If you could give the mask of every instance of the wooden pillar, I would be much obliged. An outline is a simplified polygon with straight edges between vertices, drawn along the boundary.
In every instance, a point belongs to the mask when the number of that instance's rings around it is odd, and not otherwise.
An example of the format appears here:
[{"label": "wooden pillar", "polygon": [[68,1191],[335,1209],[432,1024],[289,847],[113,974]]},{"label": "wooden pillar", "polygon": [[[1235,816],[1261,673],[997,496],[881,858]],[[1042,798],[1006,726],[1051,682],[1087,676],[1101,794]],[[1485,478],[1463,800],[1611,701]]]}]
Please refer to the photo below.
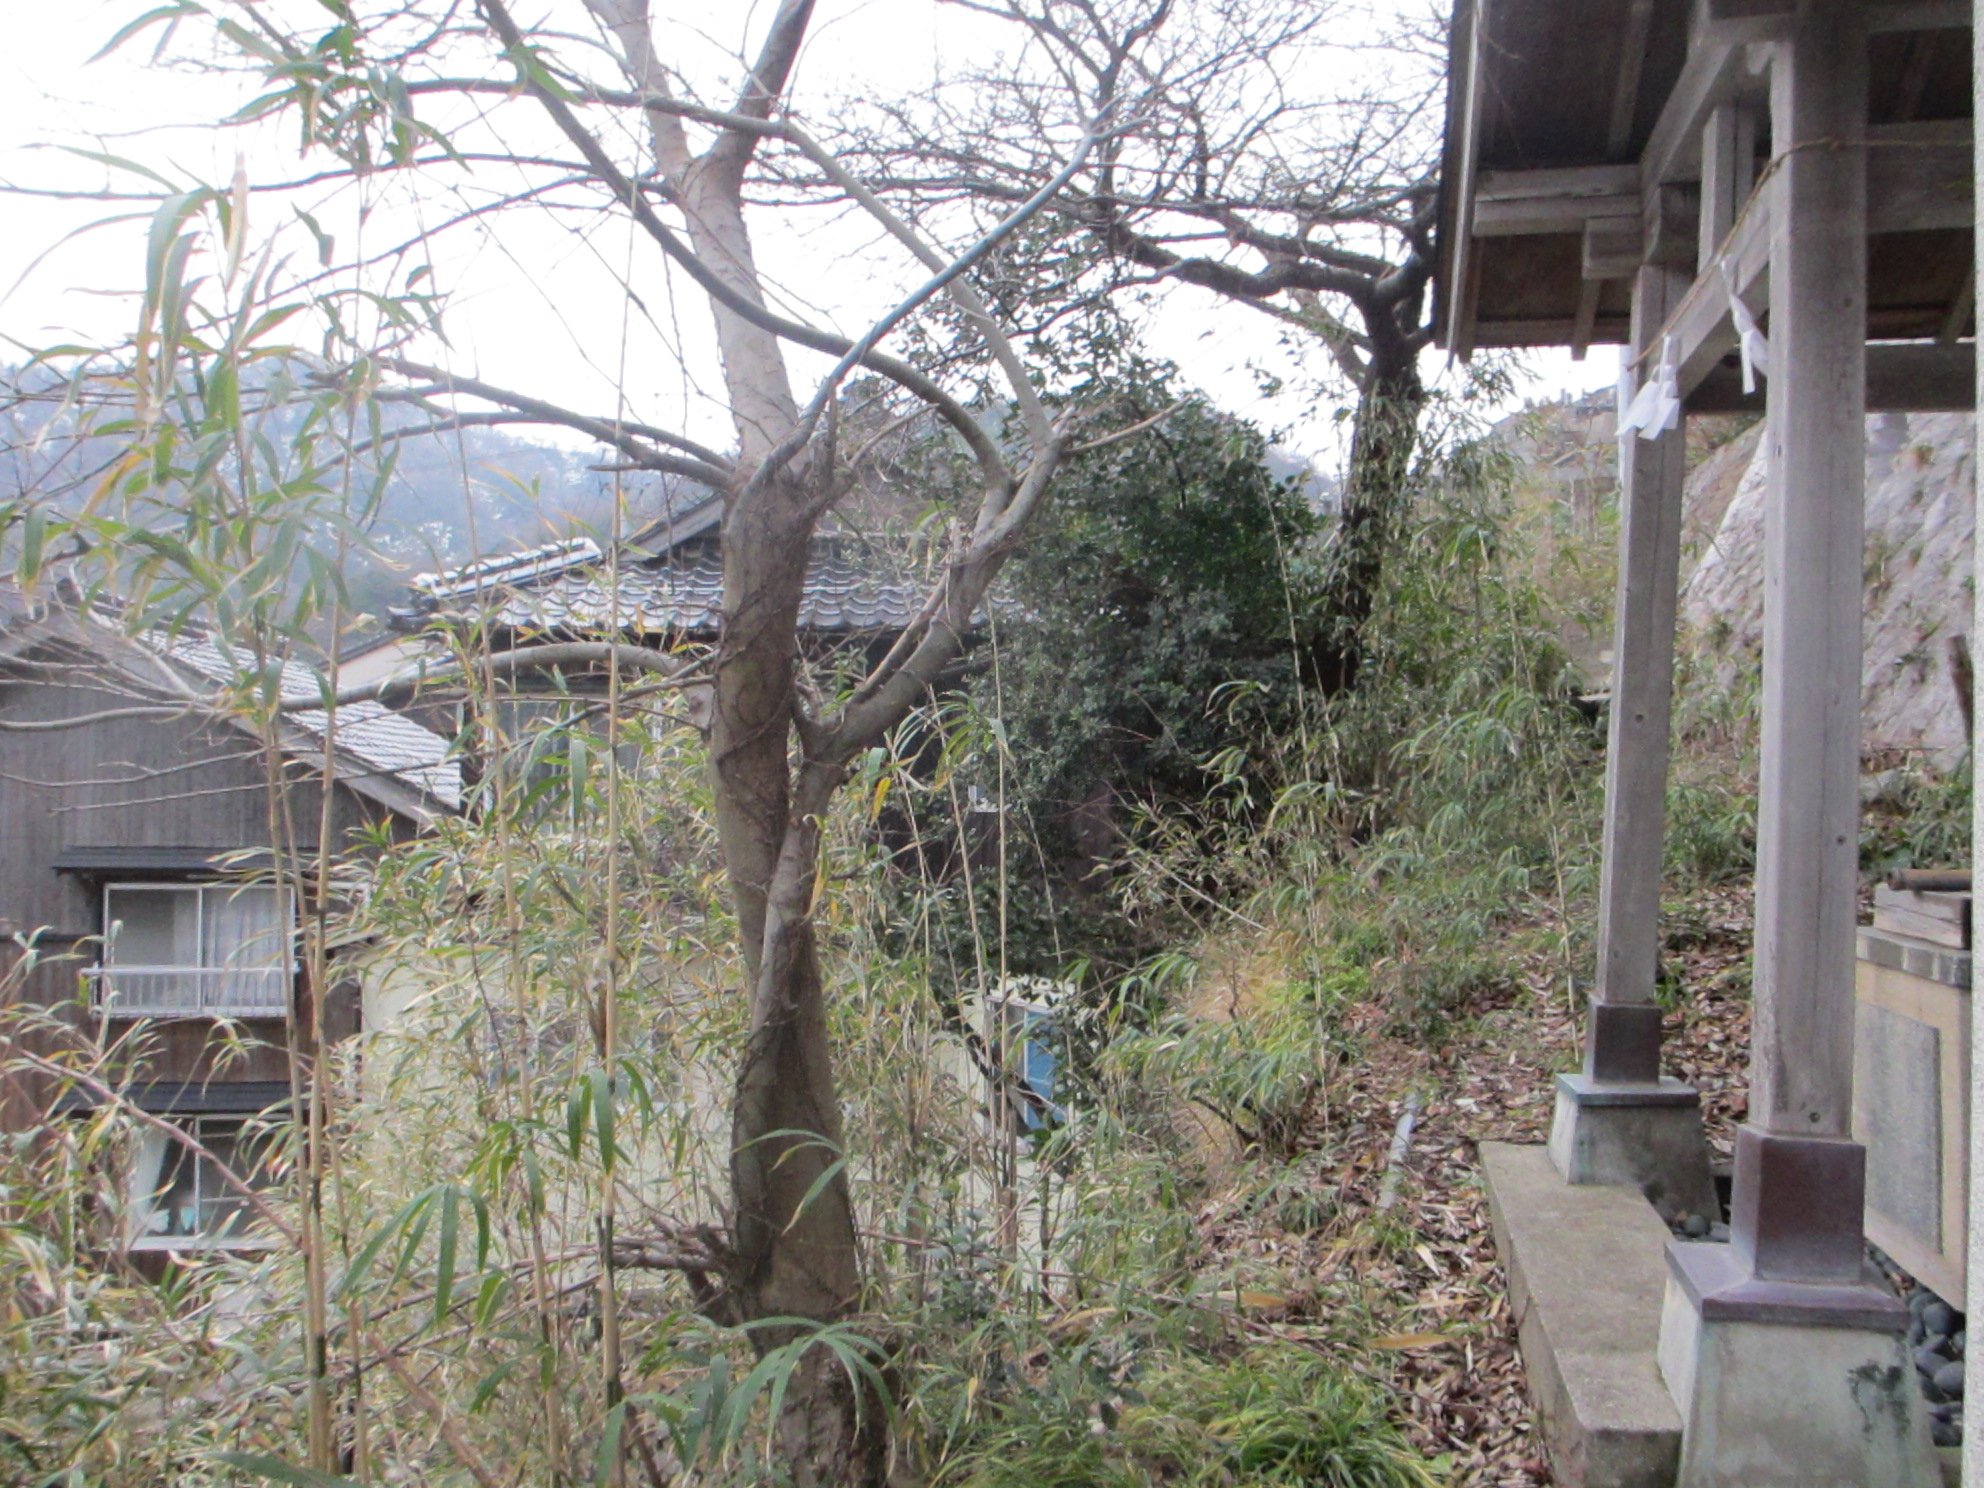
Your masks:
[{"label": "wooden pillar", "polygon": [[1861,6],[1834,2],[1805,10],[1772,64],[1771,103],[1778,199],[1771,237],[1763,691],[1750,1123],[1739,1133],[1733,1227],[1737,1255],[1764,1278],[1805,1281],[1857,1281],[1861,1273],[1864,1151],[1850,1140],[1856,918],[1865,432],[1866,220],[1865,203],[1866,47]]},{"label": "wooden pillar", "polygon": [[[1632,435],[1620,443],[1621,519],[1609,718],[1595,995],[1584,1069],[1592,1079],[1650,1082],[1659,1078],[1660,1016],[1654,1001],[1658,954],[1658,925],[1671,728],[1671,707],[1685,468],[1684,432],[1680,426],[1651,441]],[[1658,332],[1689,286],[1684,273],[1648,264],[1636,271],[1632,313],[1633,345],[1644,353],[1642,377],[1650,375]]]},{"label": "wooden pillar", "polygon": [[[1713,1215],[1718,1207],[1701,1124],[1699,1093],[1682,1082],[1660,1076],[1661,1010],[1654,1001],[1684,479],[1684,435],[1679,425],[1649,441],[1632,433],[1620,443],[1622,493],[1598,936],[1598,969],[1582,1073],[1559,1075],[1549,1150],[1554,1165],[1570,1184],[1635,1185],[1668,1220]],[[1660,329],[1688,290],[1688,277],[1660,264],[1644,264],[1635,272],[1632,342],[1644,351],[1641,379],[1653,377]]]},{"label": "wooden pillar", "polygon": [[[1972,1047],[1968,1187],[1967,1311],[1974,1313],[1984,1306],[1984,994],[1972,993]],[[1973,884],[1984,880],[1984,806],[1984,762],[1973,744]],[[1970,1488],[1984,1488],[1984,1421],[1965,1431],[1962,1482]],[[1973,651],[1984,645],[1984,545],[1973,545]],[[1984,187],[1984,139],[1973,136],[1974,199],[1979,215],[1973,238],[1973,284],[1977,243],[1984,240]],[[1984,0],[1973,0],[1973,98],[1984,83]],[[1984,358],[1979,358],[1976,407],[1984,408]],[[1979,481],[1975,493],[1979,515],[1984,515],[1984,481]],[[1979,688],[1972,704],[1975,718],[1975,702],[1984,702],[1984,687]],[[1973,479],[1977,480],[1978,460],[1972,458]]]}]

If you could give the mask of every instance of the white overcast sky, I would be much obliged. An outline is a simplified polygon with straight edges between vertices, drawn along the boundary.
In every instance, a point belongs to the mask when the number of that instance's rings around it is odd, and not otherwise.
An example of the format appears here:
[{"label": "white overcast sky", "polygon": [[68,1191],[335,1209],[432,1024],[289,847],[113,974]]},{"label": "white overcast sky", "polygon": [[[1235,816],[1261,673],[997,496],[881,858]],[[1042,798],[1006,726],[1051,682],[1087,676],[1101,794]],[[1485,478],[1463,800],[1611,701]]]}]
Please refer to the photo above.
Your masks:
[{"label": "white overcast sky", "polygon": [[[130,156],[183,178],[224,186],[244,149],[251,179],[272,180],[299,169],[292,135],[218,130],[207,124],[245,96],[219,80],[149,69],[143,45],[92,63],[89,56],[151,0],[5,0],[0,37],[0,181],[89,190],[112,182],[107,169],[54,148],[66,145]],[[621,298],[598,267],[633,252],[638,286],[640,250],[619,226],[585,246],[549,222],[494,236],[458,237],[436,270],[451,298],[448,320],[455,369],[535,391],[553,385],[568,401],[608,412],[620,359]],[[72,233],[114,210],[99,202],[57,203],[15,195],[4,199],[5,231],[0,233],[0,332],[18,347],[115,338],[137,312],[128,291],[143,281],[142,226],[133,224]],[[1147,337],[1223,405],[1257,420],[1290,447],[1332,464],[1340,440],[1333,399],[1318,405],[1310,391],[1320,350],[1280,348],[1270,320],[1181,290],[1174,292]],[[832,67],[836,87],[872,79],[881,88],[926,76],[941,51],[972,44],[968,17],[924,0],[845,0],[825,5],[802,69],[801,89]],[[643,305],[665,334],[630,340],[627,377],[639,416],[659,404],[703,438],[728,442],[720,410],[684,377],[682,363],[707,344],[706,311],[685,299],[676,317],[662,295]],[[761,225],[760,248],[768,267],[851,334],[859,318],[887,302],[858,261],[821,276],[822,236],[846,232],[831,226],[798,234]],[[1616,355],[1600,348],[1581,366],[1560,355],[1536,358],[1524,389],[1535,396],[1610,385],[1616,376]],[[368,248],[383,248],[452,206],[444,195],[377,205],[362,229]],[[1256,369],[1278,376],[1287,390],[1263,396]],[[736,28],[738,11],[712,8],[712,28]],[[675,336],[692,354],[677,358],[660,345]],[[341,230],[358,230],[348,209]],[[712,43],[735,46],[727,32]]]}]

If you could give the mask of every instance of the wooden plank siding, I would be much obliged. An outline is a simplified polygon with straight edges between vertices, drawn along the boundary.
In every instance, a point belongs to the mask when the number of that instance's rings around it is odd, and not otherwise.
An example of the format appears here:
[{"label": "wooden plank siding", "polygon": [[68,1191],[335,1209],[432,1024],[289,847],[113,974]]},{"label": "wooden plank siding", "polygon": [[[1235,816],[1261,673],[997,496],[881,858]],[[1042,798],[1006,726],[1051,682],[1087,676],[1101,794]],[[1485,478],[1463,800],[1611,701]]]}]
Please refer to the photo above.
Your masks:
[{"label": "wooden plank siding", "polygon": [[[265,760],[254,736],[223,721],[148,716],[105,719],[45,732],[0,732],[0,926],[8,935],[42,933],[44,958],[13,994],[64,1012],[65,1021],[79,1024],[89,1015],[78,974],[97,960],[94,937],[103,933],[102,887],[108,881],[209,877],[187,866],[200,856],[269,848],[272,838]],[[249,1048],[226,1057],[211,1018],[154,1020],[146,1037],[150,1052],[135,1077],[158,1081],[288,1082],[289,1062],[282,1019],[250,1020],[240,1025]],[[130,702],[106,684],[30,681],[0,673],[0,716],[12,721],[52,721],[114,710]],[[340,784],[331,801],[336,849],[348,848],[360,830],[385,820],[395,841],[412,836],[415,826]],[[322,795],[314,770],[292,762],[286,804],[303,852],[315,853]],[[17,1127],[45,1110],[47,1087],[0,1084],[0,1126]],[[359,988],[347,979],[335,988],[325,1016],[333,1038],[357,1032]],[[300,1022],[308,1026],[310,988],[299,988]],[[19,955],[10,947],[0,969],[4,976]],[[130,1031],[130,1023],[116,1023],[112,1036]]]}]

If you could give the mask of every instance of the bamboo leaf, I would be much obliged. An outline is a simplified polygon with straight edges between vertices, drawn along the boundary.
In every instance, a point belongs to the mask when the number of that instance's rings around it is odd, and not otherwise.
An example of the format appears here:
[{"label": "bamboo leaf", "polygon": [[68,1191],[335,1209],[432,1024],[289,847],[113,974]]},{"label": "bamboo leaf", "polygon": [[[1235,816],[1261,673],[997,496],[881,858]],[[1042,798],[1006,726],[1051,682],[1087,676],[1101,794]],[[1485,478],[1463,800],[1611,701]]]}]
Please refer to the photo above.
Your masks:
[{"label": "bamboo leaf", "polygon": [[38,504],[28,504],[22,516],[21,554],[18,566],[19,579],[23,587],[31,587],[39,576],[46,532],[46,516]]},{"label": "bamboo leaf", "polygon": [[296,1488],[362,1488],[356,1479],[299,1466],[266,1454],[228,1451],[216,1454],[219,1461],[269,1482],[292,1485]]},{"label": "bamboo leaf", "polygon": [[176,0],[172,3],[158,6],[127,23],[87,60],[92,64],[112,54],[140,33],[162,22],[172,24],[182,19],[203,13],[201,7],[188,0]]},{"label": "bamboo leaf", "polygon": [[621,1444],[628,1404],[624,1400],[615,1405],[608,1414],[604,1423],[595,1459],[595,1483],[603,1488],[611,1481],[622,1457]]},{"label": "bamboo leaf", "polygon": [[584,1079],[576,1083],[567,1101],[566,1114],[566,1131],[570,1156],[575,1159],[580,1155],[587,1112],[591,1097],[591,1088]]},{"label": "bamboo leaf", "polygon": [[499,1270],[487,1274],[482,1281],[474,1308],[474,1317],[477,1328],[488,1328],[494,1319],[498,1309],[508,1294],[509,1288],[508,1278]]},{"label": "bamboo leaf", "polygon": [[419,1210],[431,1201],[432,1190],[413,1197],[392,1219],[379,1227],[360,1249],[332,1291],[332,1300],[337,1300],[359,1284],[387,1242],[406,1225]]},{"label": "bamboo leaf", "polygon": [[613,1083],[607,1071],[600,1069],[591,1074],[593,1112],[599,1149],[604,1170],[610,1175],[616,1165],[616,1155],[614,1129],[614,1100]]},{"label": "bamboo leaf", "polygon": [[142,163],[123,156],[76,146],[59,145],[54,148],[71,155],[118,170],[129,172],[153,182],[168,192],[177,190],[175,183]]},{"label": "bamboo leaf", "polygon": [[1391,1351],[1403,1351],[1447,1345],[1455,1341],[1446,1335],[1433,1332],[1410,1332],[1380,1335],[1369,1340],[1369,1347]]},{"label": "bamboo leaf", "polygon": [[843,1170],[846,1159],[840,1156],[829,1164],[814,1180],[795,1208],[785,1227],[786,1234],[797,1224],[814,1201]]},{"label": "bamboo leaf", "polygon": [[452,1302],[458,1253],[459,1231],[459,1190],[451,1184],[443,1190],[441,1196],[433,1314],[435,1325],[439,1326],[447,1315]]}]

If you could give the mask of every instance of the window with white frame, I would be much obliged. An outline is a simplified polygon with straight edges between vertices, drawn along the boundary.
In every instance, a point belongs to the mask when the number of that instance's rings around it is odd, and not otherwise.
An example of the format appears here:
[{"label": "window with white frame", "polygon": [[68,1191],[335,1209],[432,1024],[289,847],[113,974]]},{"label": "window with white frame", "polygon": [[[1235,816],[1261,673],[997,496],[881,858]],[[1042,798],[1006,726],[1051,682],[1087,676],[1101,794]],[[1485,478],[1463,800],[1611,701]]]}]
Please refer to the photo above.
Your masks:
[{"label": "window with white frame", "polygon": [[101,967],[94,973],[99,1005],[113,1016],[281,1017],[287,1011],[293,976],[293,917],[288,893],[271,885],[156,881],[111,883],[104,888],[104,947]]},{"label": "window with white frame", "polygon": [[255,1244],[253,1205],[241,1186],[260,1193],[272,1185],[268,1135],[237,1117],[183,1117],[173,1121],[199,1144],[200,1152],[153,1126],[137,1132],[130,1181],[130,1244],[137,1249]]}]

